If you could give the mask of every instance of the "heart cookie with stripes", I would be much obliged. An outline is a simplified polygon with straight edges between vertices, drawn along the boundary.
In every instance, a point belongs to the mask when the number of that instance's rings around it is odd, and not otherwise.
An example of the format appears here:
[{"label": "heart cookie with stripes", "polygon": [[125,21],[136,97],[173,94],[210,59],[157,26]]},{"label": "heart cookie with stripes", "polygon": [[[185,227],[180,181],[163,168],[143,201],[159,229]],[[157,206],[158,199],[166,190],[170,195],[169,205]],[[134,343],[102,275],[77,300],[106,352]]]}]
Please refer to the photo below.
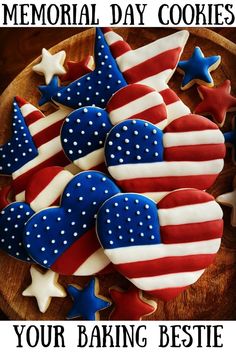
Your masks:
[{"label": "heart cookie with stripes", "polygon": [[127,278],[138,288],[160,299],[167,301],[172,299],[200,278],[204,271],[213,261],[220,246],[223,229],[222,210],[213,197],[205,192],[194,189],[172,191],[157,204],[145,196],[133,193],[126,193],[115,196],[106,201],[99,210],[97,218],[97,233],[106,255],[114,265],[117,270]]},{"label": "heart cookie with stripes", "polygon": [[113,126],[122,121],[133,118],[146,119],[160,128],[163,128],[167,122],[167,117],[166,106],[161,95],[152,88],[145,85],[133,84],[125,87],[116,92],[109,101],[105,109],[94,107],[86,107],[73,111],[66,119],[62,127],[61,136],[61,143],[65,153],[70,160],[77,166],[83,170],[99,168],[104,162],[104,143],[107,135]]},{"label": "heart cookie with stripes", "polygon": [[148,193],[155,193],[155,199],[160,197],[173,190],[181,188],[194,188],[205,190],[211,186],[222,169],[224,164],[225,148],[223,135],[216,125],[207,119],[197,115],[188,115],[177,119],[168,124],[163,132],[154,125],[148,122],[140,120],[130,120],[118,124],[109,132],[105,145],[105,155],[107,167],[110,174],[123,191],[129,192]]},{"label": "heart cookie with stripes", "polygon": [[119,188],[115,184],[111,179],[104,174],[96,171],[82,172],[75,176],[67,185],[62,195],[60,207],[51,207],[43,210],[35,214],[26,224],[23,237],[24,244],[32,258],[43,267],[52,269],[56,273],[67,275],[89,275],[97,273],[103,270],[109,265],[110,261],[105,255],[97,238],[95,230],[95,220],[97,212],[100,206],[109,198],[120,192]]}]

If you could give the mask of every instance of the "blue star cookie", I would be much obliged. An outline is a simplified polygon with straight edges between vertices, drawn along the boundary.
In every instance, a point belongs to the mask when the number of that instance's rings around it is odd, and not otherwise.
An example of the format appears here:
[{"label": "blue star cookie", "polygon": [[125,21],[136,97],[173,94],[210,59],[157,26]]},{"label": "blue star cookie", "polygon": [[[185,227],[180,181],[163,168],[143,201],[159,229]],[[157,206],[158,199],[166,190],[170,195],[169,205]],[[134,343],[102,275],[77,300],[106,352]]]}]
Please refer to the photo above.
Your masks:
[{"label": "blue star cookie", "polygon": [[25,224],[30,218],[34,213],[34,212],[27,203],[15,202],[10,204],[6,207],[0,212],[0,248],[10,255],[20,260],[28,262],[32,260],[23,245],[23,231]]},{"label": "blue star cookie", "polygon": [[16,101],[14,99],[13,106],[12,134],[12,135],[8,142],[1,146],[0,147],[0,174],[6,175],[10,175],[14,172],[19,169],[30,161],[38,155],[38,151],[33,141],[32,137],[28,128],[25,122],[24,118]]},{"label": "blue star cookie", "polygon": [[[92,275],[104,269],[109,263],[103,252],[99,253],[99,262],[97,262],[97,252],[101,247],[97,239],[95,228],[95,220],[99,207],[110,197],[120,192],[120,190],[112,180],[103,173],[94,171],[82,172],[75,176],[67,185],[62,195],[60,207],[49,207],[37,213],[29,220],[25,226],[23,239],[24,244],[32,258],[43,267],[50,268],[58,274],[71,275]],[[94,257],[93,267],[89,261],[86,268],[86,261],[90,256],[90,260]]]},{"label": "blue star cookie", "polygon": [[87,74],[65,87],[54,95],[53,100],[57,103],[76,109],[85,106],[90,106],[94,105],[103,108],[105,107],[110,97],[119,89],[127,85],[127,84],[122,74],[119,69],[115,60],[112,55],[108,45],[101,30],[97,27],[96,32],[96,37],[94,54],[95,58],[95,70],[91,73]]},{"label": "blue star cookie", "polygon": [[112,304],[106,298],[97,295],[99,290],[98,285],[98,281],[96,278],[92,278],[88,284],[84,289],[74,285],[69,285],[67,289],[74,302],[73,306],[67,315],[67,319],[71,319],[81,317],[85,320],[99,320],[99,311],[104,309],[110,306]]},{"label": "blue star cookie", "polygon": [[221,60],[221,56],[214,56],[204,57],[204,55],[199,47],[195,47],[194,51],[190,59],[179,62],[178,67],[179,71],[184,74],[184,77],[181,85],[181,89],[184,90],[188,89],[196,83],[200,85],[204,85],[210,87],[214,86],[213,78],[210,74],[210,72],[216,69],[219,65]]},{"label": "blue star cookie", "polygon": [[54,94],[61,91],[60,90],[64,87],[60,87],[59,84],[59,80],[58,76],[54,75],[52,79],[48,85],[42,85],[38,86],[38,88],[41,94],[41,97],[38,103],[39,105],[40,106],[41,106],[49,102],[51,102],[51,99]]}]

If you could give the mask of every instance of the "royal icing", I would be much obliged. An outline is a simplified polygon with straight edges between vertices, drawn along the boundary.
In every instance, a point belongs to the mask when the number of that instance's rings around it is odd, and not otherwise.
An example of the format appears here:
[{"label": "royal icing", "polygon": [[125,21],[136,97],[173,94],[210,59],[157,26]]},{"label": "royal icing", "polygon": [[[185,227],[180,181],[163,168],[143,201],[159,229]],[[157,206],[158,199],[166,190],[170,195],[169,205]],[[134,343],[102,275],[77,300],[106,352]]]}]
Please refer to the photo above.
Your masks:
[{"label": "royal icing", "polygon": [[106,140],[105,149],[105,155],[107,167],[109,172],[123,191],[144,193],[153,192],[165,192],[180,188],[186,188],[190,187],[202,189],[203,190],[209,188],[214,182],[217,176],[223,168],[223,159],[225,155],[224,137],[216,125],[203,117],[194,115],[190,115],[175,120],[166,127],[163,132],[151,123],[140,120],[131,120],[120,123],[113,127]]},{"label": "royal icing", "polygon": [[174,91],[169,88],[168,83],[174,72],[189,35],[188,31],[178,31],[166,37],[157,40],[142,47],[132,50],[128,44],[124,39],[109,28],[103,29],[105,38],[108,44],[120,70],[123,74],[126,81],[129,84],[137,83],[147,85],[153,88],[161,94],[166,105],[168,121],[171,121],[190,112],[189,108],[185,105],[175,93]]},{"label": "royal icing", "polygon": [[60,141],[60,132],[61,126],[65,118],[71,110],[62,108],[51,114],[46,117],[35,107],[23,99],[16,97],[13,106],[13,134],[9,141],[0,148],[0,172],[3,174],[8,174],[12,175],[13,181],[12,186],[16,196],[15,197],[17,201],[25,201],[25,190],[26,186],[30,180],[32,175],[42,168],[55,165],[66,167],[70,162],[64,154]]},{"label": "royal icing", "polygon": [[97,239],[95,231],[95,218],[98,210],[103,202],[120,191],[111,179],[104,174],[96,171],[82,172],[77,175],[69,182],[64,191],[61,200],[61,206],[56,208],[51,208],[45,209],[35,214],[27,223],[25,227],[24,238],[24,245],[33,259],[43,267],[50,268],[54,271],[60,274],[71,275],[91,275],[99,272],[103,270],[108,266],[109,262],[102,249]]},{"label": "royal icing", "polygon": [[94,105],[103,108],[109,99],[117,90],[126,85],[126,83],[113,57],[100,29],[96,28],[96,37],[94,54],[95,56],[95,70],[64,87],[61,91],[54,95],[53,100],[57,103],[76,109],[83,106]]},{"label": "royal icing", "polygon": [[114,196],[105,202],[99,210],[97,218],[97,233],[107,255],[117,270],[130,280],[136,287],[162,300],[167,301],[175,297],[190,285],[196,282],[203,273],[206,267],[211,264],[220,246],[223,230],[222,211],[220,207],[208,193],[193,189],[185,189],[170,193],[157,204],[145,196],[131,193]]},{"label": "royal icing", "polygon": [[131,287],[126,291],[120,289],[115,287],[111,287],[109,291],[111,297],[114,305],[114,309],[110,315],[110,320],[142,320],[143,317],[151,314],[156,311],[157,305],[155,301],[145,299],[143,296],[141,291],[135,287]]},{"label": "royal icing", "polygon": [[66,74],[60,76],[60,78],[62,82],[67,81],[74,81],[83,76],[91,72],[93,67],[94,61],[92,56],[87,56],[82,60],[78,62],[74,61],[67,61],[66,66],[67,66],[67,70]]},{"label": "royal icing", "polygon": [[198,91],[202,101],[197,105],[195,109],[195,113],[204,114],[208,114],[213,117],[214,120],[221,128],[224,124],[227,112],[236,110],[236,98],[230,94],[231,90],[231,85],[230,80],[225,80],[222,84],[217,87],[211,88],[200,86],[198,87]]},{"label": "royal icing", "polygon": [[217,202],[218,202],[221,204],[232,208],[231,217],[231,225],[234,227],[236,227],[236,177],[234,177],[233,184],[233,191],[231,192],[225,193],[220,195],[216,198]]},{"label": "royal icing", "polygon": [[66,56],[66,52],[65,51],[61,51],[52,55],[47,49],[43,48],[42,51],[42,56],[41,61],[37,64],[33,66],[32,70],[37,73],[41,75],[45,78],[46,85],[48,85],[52,79],[54,75],[61,75],[66,73],[66,71],[64,67],[63,66]]},{"label": "royal icing", "polygon": [[115,93],[108,103],[106,110],[95,107],[86,107],[73,111],[66,119],[63,125],[61,133],[61,143],[66,154],[71,161],[82,170],[96,168],[104,162],[104,144],[106,137],[112,126],[121,121],[134,117],[141,118],[146,116],[152,122],[158,126],[164,126],[166,123],[166,109],[161,95],[153,89],[143,85],[133,84],[135,85],[129,85]]},{"label": "royal icing", "polygon": [[0,213],[0,248],[10,255],[20,260],[29,262],[32,261],[26,250],[23,245],[22,239],[23,231],[25,224],[28,220],[34,213],[28,204],[24,203],[14,202],[5,207]]},{"label": "royal icing", "polygon": [[52,96],[57,92],[60,91],[59,78],[55,74],[48,85],[42,85],[38,86],[41,96],[40,100],[38,102],[39,106],[40,106],[52,101],[51,100]]},{"label": "royal icing", "polygon": [[58,279],[59,275],[50,270],[43,274],[39,269],[31,265],[30,271],[32,282],[22,293],[23,296],[31,297],[35,297],[39,308],[40,312],[45,313],[49,306],[53,297],[58,297],[62,298],[67,296],[66,292],[62,286],[58,283]]},{"label": "royal icing", "polygon": [[72,298],[73,302],[74,302],[72,307],[68,313],[66,318],[71,319],[81,317],[85,320],[99,320],[100,316],[98,312],[110,306],[111,304],[109,300],[102,296],[98,295],[99,291],[99,284],[97,278],[92,278],[90,281],[83,289],[77,285],[69,285],[67,288],[68,292]]},{"label": "royal icing", "polygon": [[214,86],[213,78],[210,74],[210,72],[216,69],[219,65],[221,61],[221,56],[215,56],[205,57],[200,48],[196,46],[190,59],[179,62],[178,67],[180,72],[184,73],[184,77],[181,85],[181,89],[184,90],[188,89],[196,83],[201,85],[205,85],[210,87]]}]

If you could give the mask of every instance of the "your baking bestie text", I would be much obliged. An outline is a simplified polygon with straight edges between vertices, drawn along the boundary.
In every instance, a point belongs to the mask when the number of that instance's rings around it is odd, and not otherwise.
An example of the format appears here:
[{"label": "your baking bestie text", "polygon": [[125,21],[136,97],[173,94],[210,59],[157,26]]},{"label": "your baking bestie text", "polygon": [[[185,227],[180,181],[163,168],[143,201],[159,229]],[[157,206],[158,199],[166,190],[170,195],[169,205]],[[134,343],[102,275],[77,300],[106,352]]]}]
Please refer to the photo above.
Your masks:
[{"label": "your baking bestie text", "polygon": [[235,25],[235,3],[226,3],[223,1],[217,4],[213,3],[188,3],[176,1],[175,3],[148,0],[144,3],[129,3],[123,0],[118,0],[114,3],[108,2],[92,3],[88,1],[84,3],[70,0],[65,3],[58,2],[56,3],[44,3],[40,1],[28,3],[20,3],[9,1],[3,1],[0,4],[0,26],[96,26],[100,25],[109,26],[133,26],[131,25],[140,26],[202,26],[200,25],[208,26]]},{"label": "your baking bestie text", "polygon": [[15,348],[33,348],[37,347],[46,348],[135,348],[146,348],[150,349],[159,348],[218,348],[223,347],[223,325],[208,325],[202,324],[182,325],[178,324],[172,325],[150,323],[138,325],[138,324],[105,324],[93,325],[92,323],[84,325],[70,324],[56,325],[37,324],[29,325],[16,324],[12,326],[14,337]]}]

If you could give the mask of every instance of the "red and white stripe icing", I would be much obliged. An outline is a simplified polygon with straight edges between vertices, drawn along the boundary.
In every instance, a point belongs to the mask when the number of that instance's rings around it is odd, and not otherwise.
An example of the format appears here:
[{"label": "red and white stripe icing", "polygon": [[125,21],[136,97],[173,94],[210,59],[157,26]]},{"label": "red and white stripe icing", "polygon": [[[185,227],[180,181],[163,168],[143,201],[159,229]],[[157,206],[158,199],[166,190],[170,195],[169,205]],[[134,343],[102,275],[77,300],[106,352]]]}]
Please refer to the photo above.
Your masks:
[{"label": "red and white stripe icing", "polygon": [[206,193],[196,190],[179,190],[171,193],[163,199],[157,204],[158,210],[158,215],[160,226],[161,244],[117,248],[105,250],[106,255],[111,259],[116,269],[128,278],[137,287],[156,297],[167,301],[172,299],[190,285],[196,282],[203,273],[206,267],[212,263],[220,246],[223,230],[222,211],[219,205],[215,201],[213,197]]},{"label": "red and white stripe icing", "polygon": [[121,89],[114,94],[109,101],[106,107],[108,113],[112,124],[115,125],[120,122],[126,119],[143,119],[149,121],[157,126],[161,129],[166,125],[167,115],[166,106],[161,95],[157,93],[157,91],[149,86],[136,84],[131,84]]},{"label": "red and white stripe icing", "polygon": [[31,177],[31,180],[26,187],[25,200],[35,212],[39,211],[50,206],[56,206],[60,204],[60,199],[63,192],[66,186],[73,177],[73,174],[65,170],[62,167],[54,166],[52,167],[45,168],[39,171]]},{"label": "red and white stripe icing", "polygon": [[164,130],[163,140],[164,152],[164,161],[160,162],[117,165],[108,167],[108,171],[117,182],[121,189],[140,193],[144,193],[151,198],[157,201],[169,191],[180,188],[196,188],[202,190],[209,188],[213,183],[223,168],[225,152],[224,136],[218,128],[216,124],[203,117],[195,115],[188,115],[172,121]]},{"label": "red and white stripe icing", "polygon": [[167,116],[169,121],[190,113],[189,109],[180,99],[173,90],[171,90],[167,84],[175,70],[189,35],[188,31],[179,31],[169,36],[164,37],[142,47],[132,50],[128,44],[123,39],[123,38],[109,28],[105,28],[103,31],[107,42],[116,61],[128,84],[137,83],[149,86],[157,90],[162,96],[167,107]]},{"label": "red and white stripe icing", "polygon": [[30,180],[31,176],[39,170],[45,167],[56,165],[64,167],[70,163],[63,151],[60,141],[60,130],[64,120],[71,110],[65,108],[61,108],[57,111],[45,117],[40,110],[22,98],[16,97],[17,102],[31,134],[34,142],[38,150],[38,155],[32,160],[13,173],[13,186],[16,196],[17,201],[25,201],[25,187]]}]

